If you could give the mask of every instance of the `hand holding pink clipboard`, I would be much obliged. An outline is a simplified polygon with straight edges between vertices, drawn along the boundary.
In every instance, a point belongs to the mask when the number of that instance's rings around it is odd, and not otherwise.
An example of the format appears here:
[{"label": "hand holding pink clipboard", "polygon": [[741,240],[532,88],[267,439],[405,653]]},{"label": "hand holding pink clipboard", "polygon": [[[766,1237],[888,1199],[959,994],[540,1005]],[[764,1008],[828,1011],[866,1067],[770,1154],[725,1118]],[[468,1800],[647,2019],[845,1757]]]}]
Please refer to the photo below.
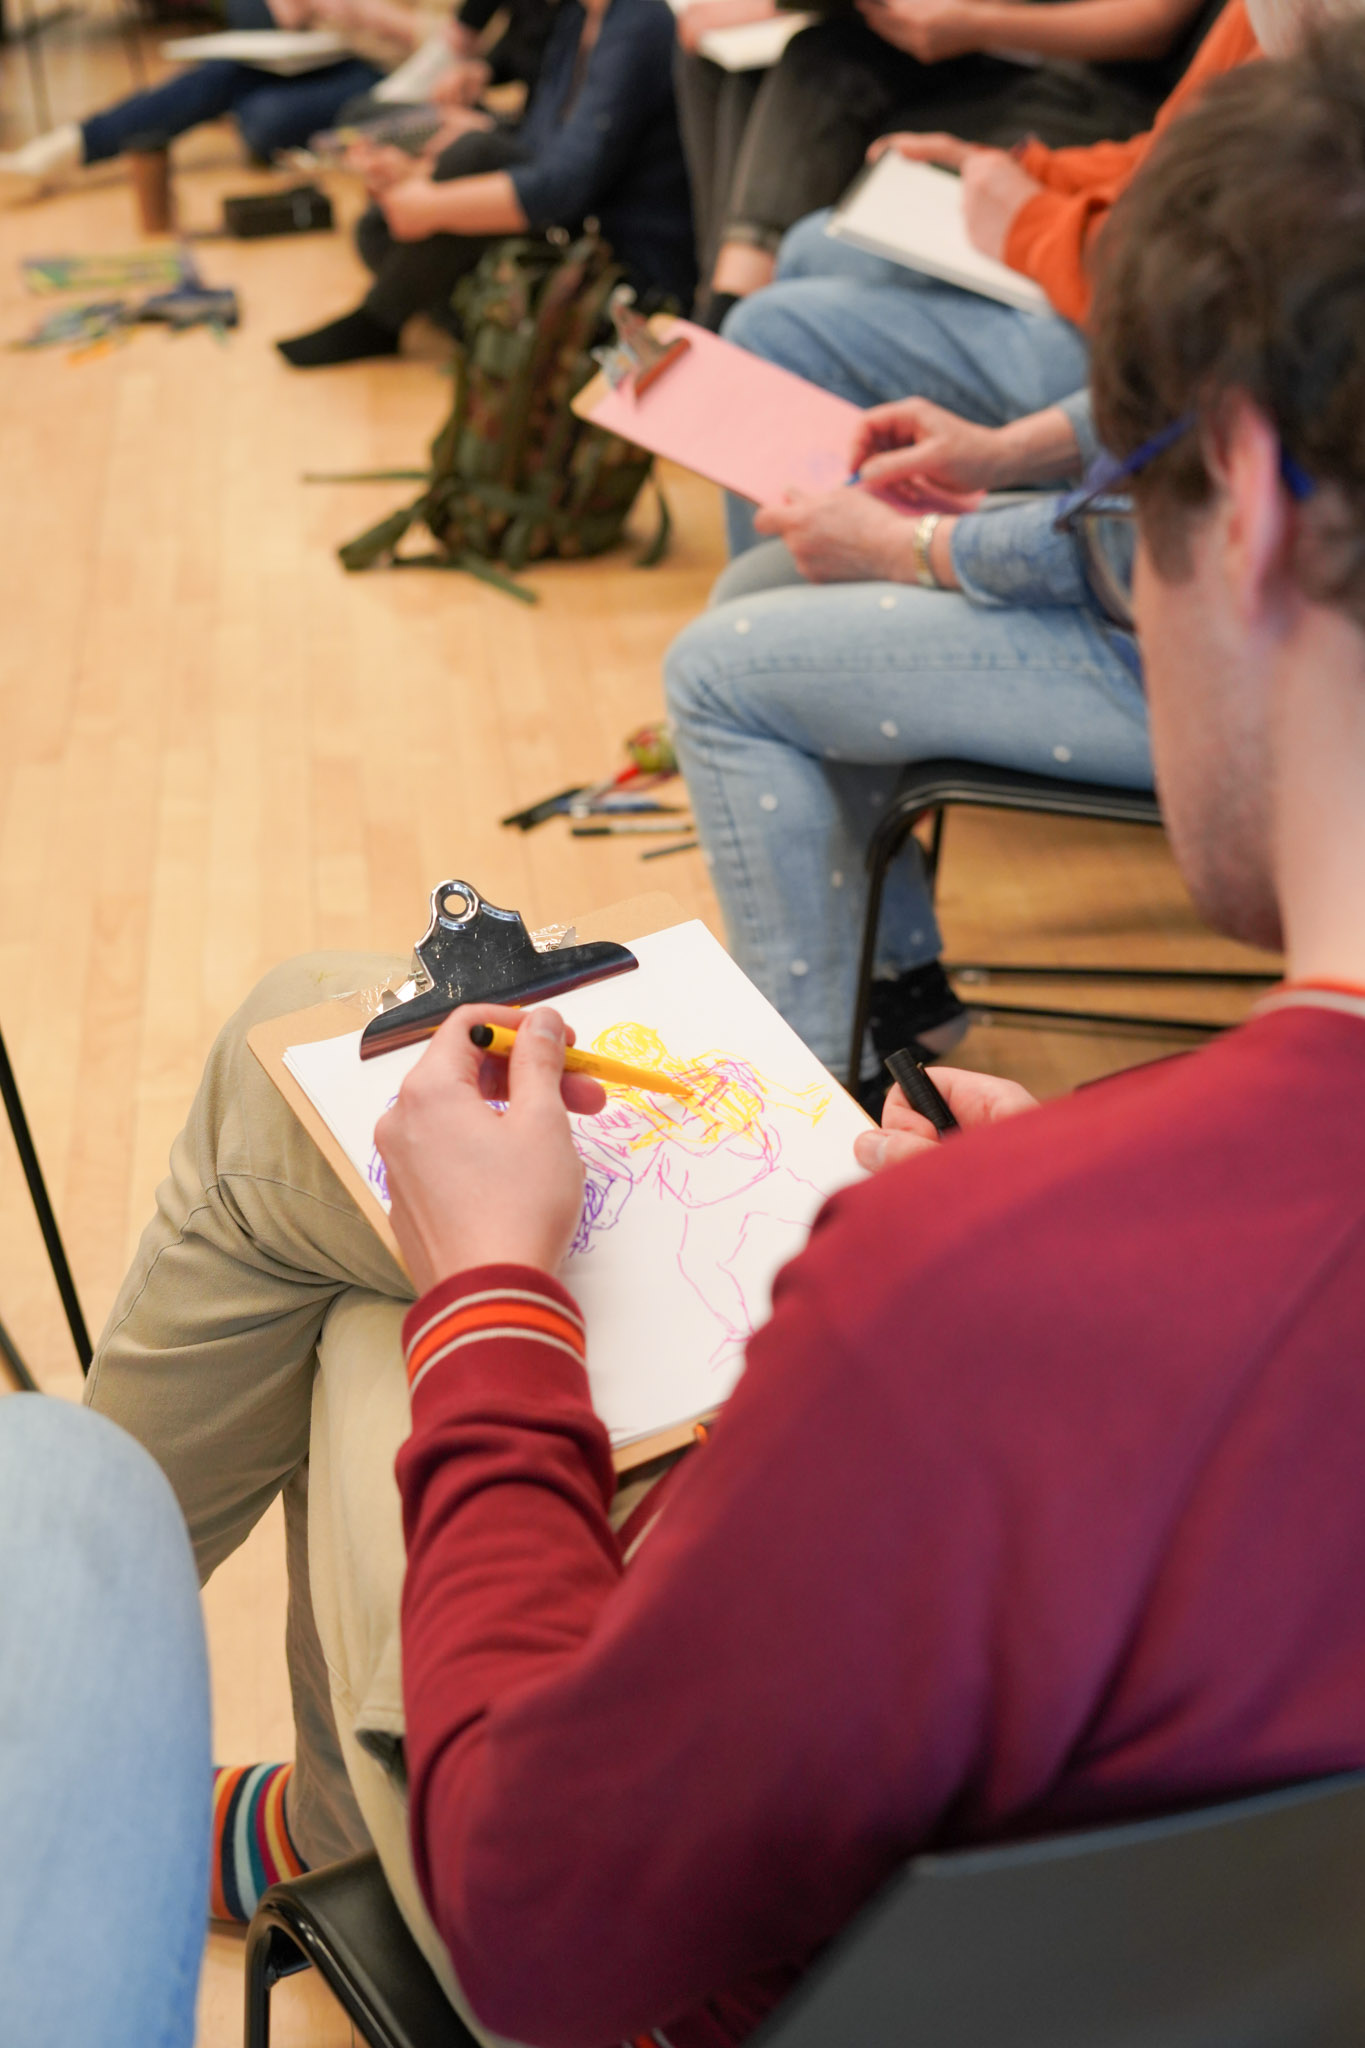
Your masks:
[{"label": "hand holding pink clipboard", "polygon": [[[789,492],[817,494],[845,485],[862,409],[688,321],[679,319],[651,324],[663,339],[686,336],[688,351],[637,393],[631,380],[613,390],[603,376],[593,381],[573,403],[580,416],[763,506],[780,503]],[[961,510],[979,502],[979,493],[966,498],[927,486],[874,493],[905,512],[933,508]]]}]

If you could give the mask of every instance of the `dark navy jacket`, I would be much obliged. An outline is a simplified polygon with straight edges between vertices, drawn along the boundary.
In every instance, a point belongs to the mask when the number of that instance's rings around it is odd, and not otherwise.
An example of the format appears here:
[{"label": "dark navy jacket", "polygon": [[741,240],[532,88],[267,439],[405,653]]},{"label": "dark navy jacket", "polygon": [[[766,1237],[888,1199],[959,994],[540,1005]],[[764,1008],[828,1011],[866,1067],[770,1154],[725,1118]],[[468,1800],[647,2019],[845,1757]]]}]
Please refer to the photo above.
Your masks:
[{"label": "dark navy jacket", "polygon": [[687,175],[674,104],[672,78],[674,15],[665,0],[611,0],[576,93],[573,85],[585,14],[577,0],[560,0],[538,79],[517,134],[530,159],[509,172],[531,228],[575,227],[592,216],[638,287],[661,287],[688,309],[695,284],[695,259]]}]

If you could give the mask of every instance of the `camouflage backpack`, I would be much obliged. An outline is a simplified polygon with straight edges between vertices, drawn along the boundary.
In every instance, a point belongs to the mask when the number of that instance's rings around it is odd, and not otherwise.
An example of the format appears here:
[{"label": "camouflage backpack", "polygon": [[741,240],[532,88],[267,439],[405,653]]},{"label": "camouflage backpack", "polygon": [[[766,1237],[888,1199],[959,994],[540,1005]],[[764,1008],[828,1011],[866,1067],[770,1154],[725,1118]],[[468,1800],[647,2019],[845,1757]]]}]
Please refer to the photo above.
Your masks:
[{"label": "camouflage backpack", "polygon": [[[590,230],[573,243],[510,239],[489,250],[454,294],[465,340],[456,350],[454,406],[432,447],[429,471],[382,473],[423,479],[427,487],[416,500],[338,550],[347,570],[362,570],[384,561],[392,565],[462,568],[532,603],[536,595],[504,572],[545,556],[589,556],[615,543],[653,464],[650,453],[575,416],[570,402],[598,368],[590,352],[605,332],[607,300],[622,276],[601,239]],[[436,552],[416,556],[395,554],[410,527],[424,523],[436,544]],[[640,564],[656,563],[668,542],[669,516],[657,484],[659,527]]]}]

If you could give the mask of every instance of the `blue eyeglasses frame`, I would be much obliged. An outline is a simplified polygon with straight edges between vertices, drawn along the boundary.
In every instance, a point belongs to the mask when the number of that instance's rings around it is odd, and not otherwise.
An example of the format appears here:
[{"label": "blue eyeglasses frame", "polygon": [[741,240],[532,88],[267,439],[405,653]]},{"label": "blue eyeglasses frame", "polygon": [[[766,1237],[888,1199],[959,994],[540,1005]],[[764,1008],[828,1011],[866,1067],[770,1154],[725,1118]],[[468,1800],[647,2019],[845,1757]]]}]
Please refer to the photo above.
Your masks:
[{"label": "blue eyeglasses frame", "polygon": [[[1130,605],[1115,591],[1111,577],[1092,573],[1100,564],[1091,560],[1093,549],[1087,533],[1091,517],[1131,519],[1134,511],[1124,489],[1140,473],[1198,425],[1198,416],[1193,410],[1153,434],[1126,458],[1120,459],[1102,451],[1090,465],[1080,486],[1062,499],[1053,525],[1056,532],[1073,536],[1081,543],[1093,595],[1112,622],[1131,632],[1133,623]],[[1279,468],[1285,487],[1295,502],[1306,502],[1316,491],[1315,479],[1281,446]]]}]

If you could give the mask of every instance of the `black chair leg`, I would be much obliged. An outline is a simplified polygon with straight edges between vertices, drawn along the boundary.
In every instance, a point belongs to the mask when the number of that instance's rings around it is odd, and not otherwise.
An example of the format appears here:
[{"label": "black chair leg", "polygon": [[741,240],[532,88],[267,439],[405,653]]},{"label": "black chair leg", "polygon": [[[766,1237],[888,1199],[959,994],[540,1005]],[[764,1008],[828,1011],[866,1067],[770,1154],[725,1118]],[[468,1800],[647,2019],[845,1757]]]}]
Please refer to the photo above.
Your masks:
[{"label": "black chair leg", "polygon": [[[948,807],[962,805],[1160,827],[1160,816],[1153,797],[947,760],[921,764],[873,829],[866,856],[869,884],[856,985],[847,1086],[856,1092],[871,1000],[879,921],[887,873],[922,819],[932,819],[928,844],[921,849],[931,900],[941,871]],[[1074,1025],[1120,1032],[1216,1035],[1228,1026],[1199,1018],[979,1000],[970,985],[1001,977],[1086,981],[1255,986],[1274,982],[1273,974],[1232,970],[1095,967],[1054,963],[943,962],[944,969],[972,1016],[1000,1024]]]},{"label": "black chair leg", "polygon": [[878,836],[869,854],[870,870],[861,948],[856,979],[846,1087],[855,1096],[860,1083],[863,1047],[867,1029],[882,898],[889,865],[903,843],[903,837],[890,841]]},{"label": "black chair leg", "polygon": [[83,1374],[88,1373],[92,1358],[92,1346],[62,1239],[48,1193],[3,1037],[0,1032],[0,1090],[65,1314]]},{"label": "black chair leg", "polygon": [[19,1390],[39,1393],[39,1387],[4,1324],[0,1321],[0,1356]]},{"label": "black chair leg", "polygon": [[281,1978],[309,1967],[308,1958],[284,1930],[277,1926],[254,1921],[248,1932],[245,1957],[245,2048],[269,2048],[271,1996],[275,1985]]}]

